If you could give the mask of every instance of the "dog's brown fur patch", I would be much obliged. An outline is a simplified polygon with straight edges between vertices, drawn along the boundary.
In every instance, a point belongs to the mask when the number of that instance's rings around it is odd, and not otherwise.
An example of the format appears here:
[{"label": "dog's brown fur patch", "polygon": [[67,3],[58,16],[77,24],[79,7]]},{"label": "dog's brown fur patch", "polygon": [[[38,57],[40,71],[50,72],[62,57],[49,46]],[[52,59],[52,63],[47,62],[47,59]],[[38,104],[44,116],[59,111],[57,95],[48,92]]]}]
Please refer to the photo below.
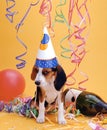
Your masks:
[{"label": "dog's brown fur patch", "polygon": [[34,80],[37,74],[38,70],[38,69],[35,65],[32,70],[31,77],[32,80]]}]

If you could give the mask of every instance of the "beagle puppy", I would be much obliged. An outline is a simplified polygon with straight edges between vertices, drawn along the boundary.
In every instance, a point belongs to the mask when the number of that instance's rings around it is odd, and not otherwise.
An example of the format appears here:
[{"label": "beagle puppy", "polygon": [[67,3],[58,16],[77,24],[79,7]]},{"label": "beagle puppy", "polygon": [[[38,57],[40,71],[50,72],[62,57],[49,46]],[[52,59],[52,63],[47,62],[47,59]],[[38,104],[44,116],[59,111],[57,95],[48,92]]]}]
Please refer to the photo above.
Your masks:
[{"label": "beagle puppy", "polygon": [[31,78],[35,83],[37,87],[35,94],[35,96],[32,100],[34,103],[35,101],[36,107],[38,104],[39,113],[37,118],[37,122],[40,123],[46,122],[45,121],[45,109],[47,106],[48,105],[52,105],[50,104],[57,103],[58,105],[58,123],[61,124],[65,124],[66,122],[65,118],[64,117],[64,109],[63,92],[63,88],[66,81],[66,75],[63,69],[60,65],[59,65],[54,68],[39,68],[35,66],[33,67],[31,75]]}]

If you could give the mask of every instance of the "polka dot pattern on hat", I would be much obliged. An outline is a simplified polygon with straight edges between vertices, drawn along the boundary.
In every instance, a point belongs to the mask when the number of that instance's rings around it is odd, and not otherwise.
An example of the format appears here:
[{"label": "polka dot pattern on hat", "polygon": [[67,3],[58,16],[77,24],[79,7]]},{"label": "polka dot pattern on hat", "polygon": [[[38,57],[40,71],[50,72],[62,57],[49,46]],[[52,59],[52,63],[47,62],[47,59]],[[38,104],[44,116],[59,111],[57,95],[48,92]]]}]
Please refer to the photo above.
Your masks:
[{"label": "polka dot pattern on hat", "polygon": [[56,56],[55,58],[47,60],[36,59],[35,67],[36,66],[42,68],[53,68],[57,66],[58,64],[58,60],[57,62]]}]

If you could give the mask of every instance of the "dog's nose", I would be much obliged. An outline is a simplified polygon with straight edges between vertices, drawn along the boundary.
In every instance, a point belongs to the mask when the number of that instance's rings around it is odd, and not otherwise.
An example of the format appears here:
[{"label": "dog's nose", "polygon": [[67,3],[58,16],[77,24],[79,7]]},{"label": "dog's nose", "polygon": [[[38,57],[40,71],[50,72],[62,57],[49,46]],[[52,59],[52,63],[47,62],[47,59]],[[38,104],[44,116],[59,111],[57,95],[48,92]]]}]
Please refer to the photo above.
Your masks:
[{"label": "dog's nose", "polygon": [[37,85],[40,85],[40,81],[35,81],[36,86]]}]

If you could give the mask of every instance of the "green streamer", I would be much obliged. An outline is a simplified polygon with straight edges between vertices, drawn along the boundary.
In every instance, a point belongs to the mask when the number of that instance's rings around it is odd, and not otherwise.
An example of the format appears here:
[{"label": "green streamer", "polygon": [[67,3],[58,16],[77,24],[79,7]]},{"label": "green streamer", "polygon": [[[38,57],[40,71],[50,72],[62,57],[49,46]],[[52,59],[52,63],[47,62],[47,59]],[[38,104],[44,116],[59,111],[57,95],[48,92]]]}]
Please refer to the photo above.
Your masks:
[{"label": "green streamer", "polygon": [[[60,2],[56,7],[56,12],[55,10],[56,14],[53,25],[54,26],[56,22],[64,24],[66,24],[66,25],[68,29],[69,31],[70,29],[70,33],[72,31],[66,19],[66,18],[63,13],[61,9],[59,9],[59,11],[58,13],[58,8],[61,8],[59,7],[64,6],[66,4],[66,0],[60,0]],[[71,52],[71,50],[67,48],[65,48],[62,44],[64,41],[65,40],[69,38],[69,33],[68,35],[62,38],[60,42],[60,47],[61,47],[63,51],[61,52],[61,56],[68,59],[71,59],[71,56],[66,56],[65,53],[67,53]]]}]

